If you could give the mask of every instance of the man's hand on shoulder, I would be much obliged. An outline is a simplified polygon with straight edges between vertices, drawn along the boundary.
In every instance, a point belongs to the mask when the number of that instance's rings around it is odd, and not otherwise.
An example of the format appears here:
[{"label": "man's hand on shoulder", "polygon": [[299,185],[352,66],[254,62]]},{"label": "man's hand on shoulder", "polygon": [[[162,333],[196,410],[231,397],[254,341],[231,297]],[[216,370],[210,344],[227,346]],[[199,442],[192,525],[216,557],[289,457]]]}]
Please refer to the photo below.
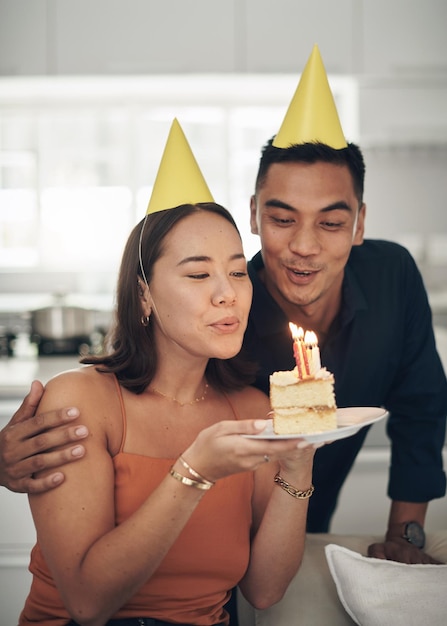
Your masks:
[{"label": "man's hand on shoulder", "polygon": [[65,408],[43,414],[34,415],[43,393],[43,387],[40,382],[34,381],[28,394],[10,421],[0,432],[0,484],[13,492],[38,493],[47,491],[61,484],[64,479],[64,473],[58,471],[41,478],[34,478],[35,473],[57,467],[81,458],[85,453],[85,447],[77,442],[88,436],[87,428],[81,425],[71,426],[70,423],[79,417],[79,410],[75,408]]}]

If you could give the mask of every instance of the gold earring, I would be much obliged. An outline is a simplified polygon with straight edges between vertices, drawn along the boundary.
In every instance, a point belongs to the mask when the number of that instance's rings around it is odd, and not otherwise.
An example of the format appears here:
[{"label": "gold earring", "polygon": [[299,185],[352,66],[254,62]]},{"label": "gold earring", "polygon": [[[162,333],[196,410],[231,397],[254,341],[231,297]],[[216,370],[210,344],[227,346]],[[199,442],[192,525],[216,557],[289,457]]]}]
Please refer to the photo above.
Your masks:
[{"label": "gold earring", "polygon": [[149,315],[145,316],[141,316],[140,320],[142,325],[145,327],[147,327],[149,325],[150,317]]}]

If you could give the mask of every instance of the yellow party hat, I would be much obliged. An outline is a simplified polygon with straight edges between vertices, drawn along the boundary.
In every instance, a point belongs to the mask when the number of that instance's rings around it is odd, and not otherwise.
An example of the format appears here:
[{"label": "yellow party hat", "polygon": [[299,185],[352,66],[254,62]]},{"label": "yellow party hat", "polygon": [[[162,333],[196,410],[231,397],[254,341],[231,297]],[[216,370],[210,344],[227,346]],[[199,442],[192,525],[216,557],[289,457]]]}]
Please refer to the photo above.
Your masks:
[{"label": "yellow party hat", "polygon": [[171,127],[156,177],[146,213],[149,214],[168,209],[187,203],[195,204],[199,202],[214,202],[213,198],[178,120],[174,119]]},{"label": "yellow party hat", "polygon": [[286,148],[294,144],[300,144],[308,142],[317,142],[325,144],[336,149],[341,149],[348,146],[342,130],[334,99],[329,84],[323,62],[317,45],[315,45],[305,67],[294,95],[291,101],[279,131],[273,141],[273,146],[280,148]]}]

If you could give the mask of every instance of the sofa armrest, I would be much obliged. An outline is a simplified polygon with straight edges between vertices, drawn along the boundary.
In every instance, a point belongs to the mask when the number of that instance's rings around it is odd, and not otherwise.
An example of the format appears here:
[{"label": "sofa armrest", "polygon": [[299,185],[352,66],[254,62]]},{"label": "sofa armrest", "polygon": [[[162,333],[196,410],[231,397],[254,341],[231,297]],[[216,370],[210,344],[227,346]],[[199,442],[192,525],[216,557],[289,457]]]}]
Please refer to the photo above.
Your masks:
[{"label": "sofa armrest", "polygon": [[[359,553],[365,555],[369,544],[384,540],[380,537],[367,535],[308,534],[306,540],[306,546],[301,568],[291,583],[282,600],[268,609],[261,611],[253,609],[239,591],[238,598],[239,626],[290,626],[294,624],[331,624],[331,626],[352,626],[356,624],[345,611],[338,597],[337,591],[329,569],[325,554],[325,546],[330,543],[342,546]],[[426,552],[447,564],[447,530],[427,534]]]}]

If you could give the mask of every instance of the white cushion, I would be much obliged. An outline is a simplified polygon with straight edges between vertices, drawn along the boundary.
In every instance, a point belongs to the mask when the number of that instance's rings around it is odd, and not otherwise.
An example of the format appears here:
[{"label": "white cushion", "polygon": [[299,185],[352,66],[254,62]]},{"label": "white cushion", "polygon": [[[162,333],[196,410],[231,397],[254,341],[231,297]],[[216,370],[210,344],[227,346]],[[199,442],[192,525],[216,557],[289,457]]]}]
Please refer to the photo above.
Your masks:
[{"label": "white cushion", "polygon": [[[292,581],[282,600],[268,609],[263,611],[255,610],[248,604],[241,594],[239,594],[238,605],[240,626],[352,626],[356,624],[341,602],[325,556],[325,545],[334,544],[345,547],[360,554],[366,554],[368,545],[382,540],[379,536],[365,535],[310,534],[306,540],[306,546],[302,564],[298,573]],[[428,533],[426,551],[434,557],[447,563],[447,530],[434,533]],[[423,619],[418,625],[437,626],[435,622]],[[395,623],[393,614],[393,620],[382,622],[379,626],[387,626]],[[445,593],[447,597],[447,585],[444,585]],[[425,588],[418,592],[424,595]],[[447,618],[443,621],[447,625]]]},{"label": "white cushion", "polygon": [[325,548],[328,565],[336,586],[339,598],[347,612],[358,626],[383,626],[389,624],[396,626],[420,626],[424,624],[431,626],[445,626],[447,622],[447,565],[416,564],[412,565],[374,558],[367,557],[339,545],[329,544]]}]

